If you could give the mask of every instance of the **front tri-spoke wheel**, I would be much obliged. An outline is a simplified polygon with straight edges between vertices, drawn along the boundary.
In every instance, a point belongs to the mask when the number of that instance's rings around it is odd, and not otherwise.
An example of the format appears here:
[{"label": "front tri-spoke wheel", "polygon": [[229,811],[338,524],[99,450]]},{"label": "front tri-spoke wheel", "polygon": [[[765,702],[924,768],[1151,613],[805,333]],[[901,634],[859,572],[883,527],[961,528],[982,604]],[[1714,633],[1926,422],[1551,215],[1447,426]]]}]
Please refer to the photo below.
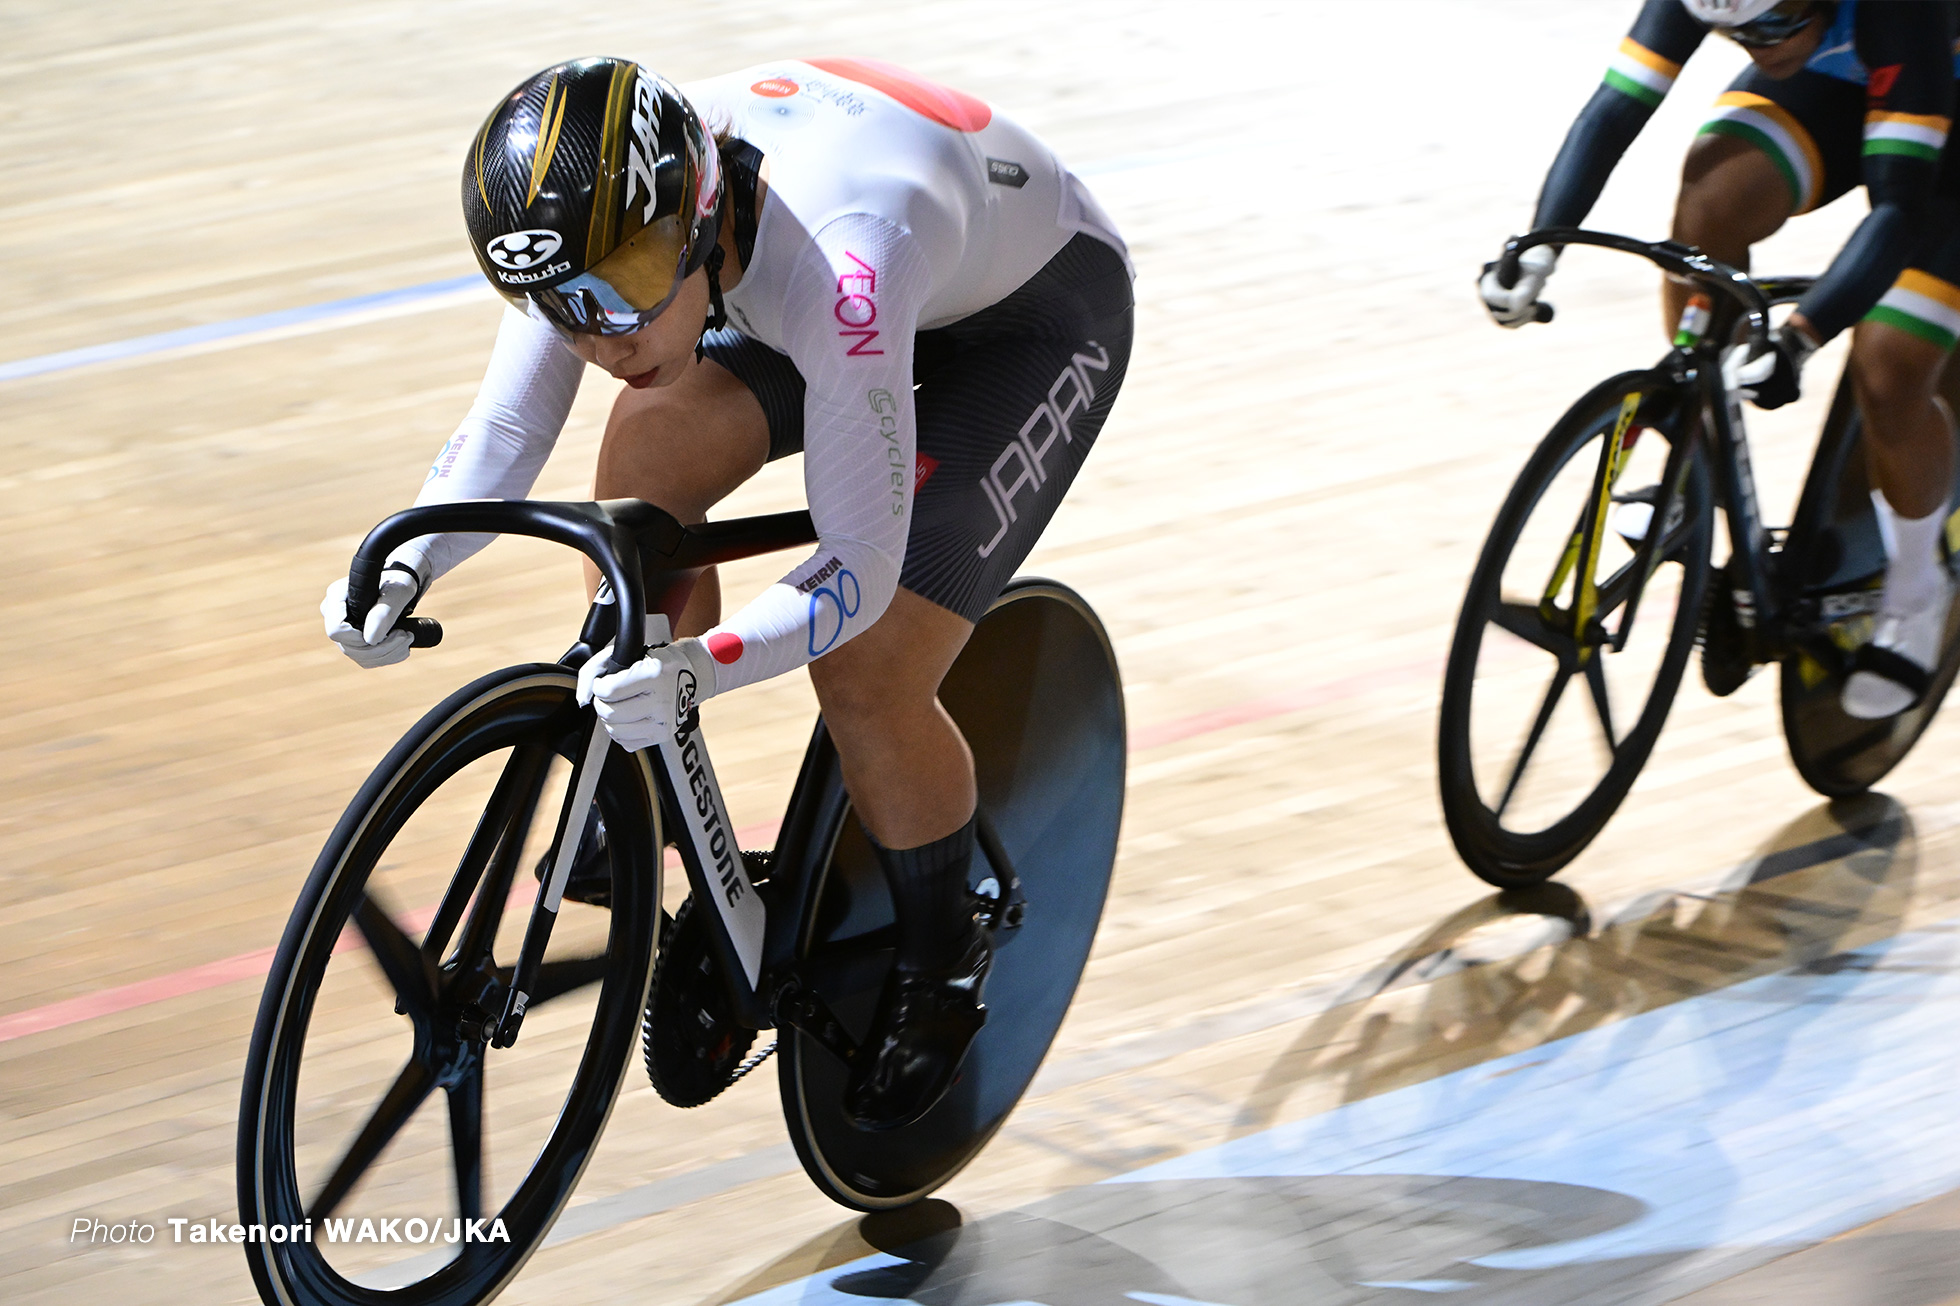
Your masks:
[{"label": "front tri-spoke wheel", "polygon": [[525,667],[492,675],[451,697],[406,735],[356,796],[314,867],[274,960],[248,1060],[238,1136],[241,1221],[286,1233],[246,1247],[253,1274],[265,1301],[328,1306],[398,1302],[408,1306],[462,1306],[494,1297],[542,1241],[584,1169],[630,1062],[654,957],[659,895],[657,799],[645,760],[610,748],[595,798],[606,826],[613,884],[611,911],[563,902],[513,1045],[491,1037],[508,1004],[518,953],[540,889],[534,870],[553,848],[573,769],[594,723],[573,701],[574,677],[561,667]]},{"label": "front tri-spoke wheel", "polygon": [[1501,509],[1470,583],[1448,661],[1439,731],[1439,775],[1446,820],[1459,853],[1478,876],[1504,887],[1540,882],[1585,848],[1621,802],[1653,747],[1691,653],[1708,570],[1711,524],[1710,494],[1702,461],[1687,441],[1671,381],[1654,373],[1629,373],[1606,382],[1575,405],[1539,446]]}]

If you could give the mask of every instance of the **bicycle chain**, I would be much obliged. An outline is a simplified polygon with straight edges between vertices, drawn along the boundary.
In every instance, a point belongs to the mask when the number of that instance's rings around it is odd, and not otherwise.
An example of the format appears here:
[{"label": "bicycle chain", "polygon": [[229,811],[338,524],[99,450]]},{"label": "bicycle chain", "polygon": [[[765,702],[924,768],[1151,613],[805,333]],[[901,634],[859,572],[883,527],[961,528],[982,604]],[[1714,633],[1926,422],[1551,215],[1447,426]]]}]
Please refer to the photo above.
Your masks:
[{"label": "bicycle chain", "polygon": [[766,1047],[746,1058],[742,1063],[730,1076],[724,1089],[738,1082],[761,1065],[777,1050],[778,1040],[772,1040]]}]

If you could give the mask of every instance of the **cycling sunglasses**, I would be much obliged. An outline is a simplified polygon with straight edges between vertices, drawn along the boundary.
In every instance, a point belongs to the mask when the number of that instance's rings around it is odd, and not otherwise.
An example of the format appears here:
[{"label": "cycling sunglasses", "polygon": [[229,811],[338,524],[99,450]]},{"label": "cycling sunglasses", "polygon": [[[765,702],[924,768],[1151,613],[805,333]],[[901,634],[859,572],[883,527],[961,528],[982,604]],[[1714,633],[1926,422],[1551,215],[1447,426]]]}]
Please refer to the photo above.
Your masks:
[{"label": "cycling sunglasses", "polygon": [[1769,48],[1779,45],[1800,33],[1817,12],[1816,0],[1784,0],[1769,11],[1746,23],[1717,29],[1723,35],[1744,48]]},{"label": "cycling sunglasses", "polygon": [[635,333],[659,317],[677,295],[686,276],[687,244],[680,217],[669,215],[643,228],[587,271],[553,287],[505,293],[508,300],[531,315],[569,333],[611,336]]}]

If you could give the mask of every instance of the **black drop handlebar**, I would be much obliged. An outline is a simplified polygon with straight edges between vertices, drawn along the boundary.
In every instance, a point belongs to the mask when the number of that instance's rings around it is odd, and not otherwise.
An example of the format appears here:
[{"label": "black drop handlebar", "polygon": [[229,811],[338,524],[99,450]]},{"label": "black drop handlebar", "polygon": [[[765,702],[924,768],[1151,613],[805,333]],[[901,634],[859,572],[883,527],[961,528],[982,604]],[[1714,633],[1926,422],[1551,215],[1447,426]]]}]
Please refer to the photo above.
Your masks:
[{"label": "black drop handlebar", "polygon": [[[596,502],[474,501],[410,508],[390,516],[375,527],[357,549],[349,573],[346,607],[348,621],[358,629],[379,595],[380,576],[390,552],[418,537],[449,532],[525,535],[567,545],[589,557],[612,587],[615,613],[645,613],[648,575],[659,577],[813,542],[817,537],[809,512],[788,512],[685,527],[665,511],[636,498]],[[406,618],[400,623],[416,646],[432,645],[441,639],[440,624],[424,618]],[[645,654],[641,640],[619,641],[616,630],[609,670],[622,671]]]},{"label": "black drop handlebar", "polygon": [[1746,321],[1756,352],[1768,346],[1770,297],[1748,275],[1707,256],[1697,248],[1670,240],[1650,242],[1616,234],[1572,227],[1553,227],[1540,229],[1508,240],[1497,264],[1501,284],[1513,285],[1519,273],[1518,257],[1526,250],[1541,245],[1593,245],[1643,257],[1663,269],[1734,301]]}]

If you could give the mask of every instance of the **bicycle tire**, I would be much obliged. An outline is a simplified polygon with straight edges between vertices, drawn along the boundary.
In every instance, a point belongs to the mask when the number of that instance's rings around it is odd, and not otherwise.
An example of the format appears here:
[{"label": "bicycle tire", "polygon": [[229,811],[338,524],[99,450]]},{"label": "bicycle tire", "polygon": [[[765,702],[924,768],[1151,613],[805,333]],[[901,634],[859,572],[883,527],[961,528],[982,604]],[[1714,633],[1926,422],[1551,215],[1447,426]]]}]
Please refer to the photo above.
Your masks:
[{"label": "bicycle tire", "polygon": [[[561,666],[530,664],[492,673],[459,690],[419,720],[371,774],[338,822],[309,875],[274,957],[248,1053],[239,1114],[238,1187],[242,1223],[295,1226],[336,1187],[335,1204],[377,1163],[412,1112],[390,1106],[413,1075],[425,1102],[441,1087],[450,1104],[451,1196],[459,1219],[481,1214],[486,1234],[501,1220],[508,1242],[461,1241],[445,1265],[433,1251],[377,1285],[372,1274],[348,1278],[323,1253],[324,1240],[247,1243],[249,1268],[263,1301],[290,1306],[472,1306],[498,1295],[542,1242],[582,1175],[632,1061],[657,943],[661,866],[657,790],[646,757],[609,747],[595,798],[608,828],[614,895],[602,953],[546,965],[527,1017],[527,1036],[541,1028],[535,1012],[555,997],[598,983],[593,1020],[550,1134],[500,1208],[484,1211],[482,1159],[491,1135],[484,1125],[482,1075],[460,1059],[444,1063],[458,1084],[426,1080],[417,1061],[467,1052],[494,1059],[498,1050],[444,1029],[466,989],[459,958],[482,938],[480,975],[495,975],[497,932],[515,883],[528,919],[532,877],[517,861],[553,755],[571,757],[583,746],[592,718],[574,703],[575,674]],[[358,930],[415,1029],[410,1061],[311,1203],[303,1192],[296,1158],[300,1079],[317,998],[343,929]],[[435,918],[419,944],[375,897],[371,878],[406,823],[426,808],[432,824],[444,825],[445,808],[427,806],[465,768],[505,750],[511,754]],[[415,965],[430,984],[418,997],[390,968]],[[378,1127],[382,1140],[348,1178],[345,1174]],[[541,1045],[518,1040],[530,1055],[510,1073],[531,1072]],[[501,1006],[490,987],[476,993],[486,1006]],[[460,926],[456,951],[443,958]],[[330,1040],[318,1055],[335,1056]]]},{"label": "bicycle tire", "polygon": [[[974,753],[980,796],[1021,879],[1027,904],[1021,925],[997,933],[995,961],[985,991],[990,1016],[946,1098],[910,1127],[870,1133],[855,1128],[842,1111],[845,1066],[806,1034],[785,1030],[779,1042],[779,1079],[788,1131],[805,1171],[824,1194],[853,1210],[877,1211],[913,1204],[951,1179],[981,1151],[1019,1100],[1050,1047],[1080,979],[1107,894],[1121,815],[1127,742],[1120,679],[1108,635],[1087,603],[1065,585],[1025,577],[1011,583],[981,621],[940,689],[940,700],[962,729]],[[855,1037],[862,1037],[889,965],[891,906],[881,873],[851,812],[820,723],[811,764],[828,771],[820,792],[822,853],[806,886],[798,929],[800,965]],[[984,853],[975,853],[975,876],[989,874]]]},{"label": "bicycle tire", "polygon": [[[1603,727],[1611,758],[1594,785],[1540,829],[1508,830],[1501,819],[1572,677],[1605,686],[1607,659],[1622,656],[1599,646],[1596,668],[1569,659],[1558,639],[1568,642],[1575,660],[1579,643],[1569,632],[1560,636],[1544,613],[1557,604],[1551,591],[1535,604],[1503,600],[1504,571],[1523,532],[1559,474],[1617,427],[1625,398],[1639,394],[1639,408],[1628,429],[1661,435],[1669,452],[1692,435],[1692,422],[1679,405],[1675,383],[1661,371],[1645,370],[1620,374],[1601,383],[1574,404],[1543,439],[1510,490],[1480,553],[1454,633],[1445,674],[1438,729],[1438,785],[1447,828],[1462,861],[1479,877],[1503,889],[1539,884],[1564,867],[1593,840],[1626,796],[1658,737],[1690,656],[1708,577],[1713,501],[1702,455],[1691,447],[1679,469],[1681,515],[1662,524],[1662,555],[1651,572],[1656,578],[1668,564],[1680,567],[1675,610],[1646,697],[1632,727],[1615,738],[1606,688],[1592,689],[1596,717]],[[1478,781],[1471,715],[1485,637],[1502,616],[1504,628],[1560,659],[1496,804],[1486,800]],[[1579,526],[1563,529],[1575,554],[1587,501],[1581,498]],[[1636,616],[1654,614],[1645,605]]]},{"label": "bicycle tire", "polygon": [[[1862,440],[1862,422],[1847,375],[1842,378],[1810,468],[1785,552],[1799,587],[1799,601],[1820,614],[1814,630],[1798,632],[1779,669],[1779,699],[1786,744],[1793,764],[1806,784],[1825,797],[1843,798],[1867,791],[1902,761],[1929,726],[1960,671],[1960,603],[1949,610],[1941,658],[1924,699],[1910,710],[1882,720],[1855,719],[1842,711],[1840,698],[1852,651],[1869,638],[1872,618],[1866,608],[1877,599],[1886,562],[1870,497]],[[1947,510],[1960,509],[1960,468]],[[1834,619],[1826,610],[1833,602],[1845,607]],[[1954,573],[1954,558],[1947,558],[1949,576]]]}]

